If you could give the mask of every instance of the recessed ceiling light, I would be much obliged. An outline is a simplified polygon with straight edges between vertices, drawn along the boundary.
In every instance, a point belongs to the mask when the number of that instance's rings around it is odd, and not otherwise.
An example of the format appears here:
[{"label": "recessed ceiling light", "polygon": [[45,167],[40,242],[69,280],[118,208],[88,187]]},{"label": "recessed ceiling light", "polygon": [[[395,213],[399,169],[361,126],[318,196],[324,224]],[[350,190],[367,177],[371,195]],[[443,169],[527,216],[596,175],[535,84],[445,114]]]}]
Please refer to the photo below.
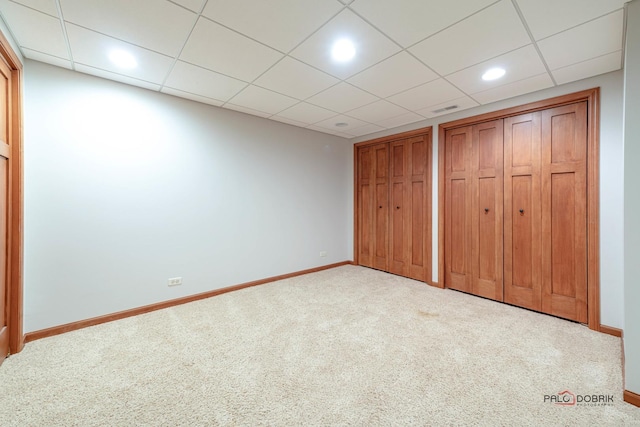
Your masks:
[{"label": "recessed ceiling light", "polygon": [[333,59],[338,62],[346,62],[351,60],[355,56],[356,50],[354,45],[352,41],[348,39],[343,38],[336,41],[333,45],[331,52]]},{"label": "recessed ceiling light", "polygon": [[121,50],[112,50],[109,54],[109,59],[117,66],[121,68],[131,69],[137,67],[137,62],[133,55],[127,51]]},{"label": "recessed ceiling light", "polygon": [[489,81],[498,79],[504,76],[506,72],[503,68],[501,68],[495,67],[497,68],[492,68],[488,70],[482,75],[482,79],[486,81]]}]

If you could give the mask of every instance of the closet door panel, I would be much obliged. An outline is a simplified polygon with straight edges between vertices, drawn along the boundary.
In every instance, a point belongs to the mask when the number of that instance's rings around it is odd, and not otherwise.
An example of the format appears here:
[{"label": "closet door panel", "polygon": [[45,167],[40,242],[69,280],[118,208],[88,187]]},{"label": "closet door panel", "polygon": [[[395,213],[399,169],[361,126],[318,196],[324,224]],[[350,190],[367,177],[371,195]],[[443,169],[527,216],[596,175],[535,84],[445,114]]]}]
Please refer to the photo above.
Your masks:
[{"label": "closet door panel", "polygon": [[406,200],[407,194],[407,190],[408,154],[405,140],[401,140],[390,143],[391,157],[391,169],[390,173],[392,190],[390,206],[391,223],[390,238],[390,259],[389,272],[400,275],[406,276],[407,270],[408,223],[407,218],[408,213]]},{"label": "closet door panel", "polygon": [[472,231],[471,227],[472,217],[472,189],[471,176],[472,138],[471,127],[464,127],[446,131],[445,137],[445,174],[446,178],[445,201],[445,286],[466,292],[472,292]]},{"label": "closet door panel", "polygon": [[472,214],[472,292],[484,297],[502,301],[503,297],[503,251],[502,247],[503,223],[503,120],[497,120],[490,122],[476,125],[472,127],[473,143],[471,180],[472,190],[471,208]]},{"label": "closet door panel", "polygon": [[541,112],[537,112],[504,119],[504,302],[539,311],[541,307],[541,218],[540,195],[541,189],[540,172],[541,138]]},{"label": "closet door panel", "polygon": [[587,186],[586,177],[587,155],[587,114],[586,102],[545,110],[542,114],[542,204],[543,242],[542,262],[543,274],[542,297],[542,311],[551,314],[581,322],[587,322]]},{"label": "closet door panel", "polygon": [[431,261],[431,256],[429,235],[427,231],[430,226],[430,209],[431,205],[428,199],[430,178],[429,176],[431,159],[427,135],[423,135],[407,139],[408,163],[407,186],[408,191],[407,200],[407,220],[409,226],[407,244],[408,277],[423,281],[427,281],[427,262]]},{"label": "closet door panel", "polygon": [[358,260],[359,264],[368,267],[373,267],[373,220],[375,215],[374,202],[375,202],[373,188],[375,185],[373,178],[373,150],[370,146],[363,148],[359,148],[357,152],[358,176],[358,194],[357,192],[358,208]]}]

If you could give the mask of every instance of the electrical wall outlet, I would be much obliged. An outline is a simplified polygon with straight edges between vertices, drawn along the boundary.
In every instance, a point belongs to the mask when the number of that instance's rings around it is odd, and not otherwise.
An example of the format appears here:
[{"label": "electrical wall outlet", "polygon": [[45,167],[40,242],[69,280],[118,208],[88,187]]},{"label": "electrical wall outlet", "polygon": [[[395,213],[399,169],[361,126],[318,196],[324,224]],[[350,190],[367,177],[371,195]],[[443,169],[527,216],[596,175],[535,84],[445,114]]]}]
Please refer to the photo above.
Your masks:
[{"label": "electrical wall outlet", "polygon": [[327,256],[327,252],[325,251],[320,251],[320,257],[325,257]]},{"label": "electrical wall outlet", "polygon": [[182,285],[182,277],[176,277],[174,278],[169,278],[168,281],[168,286],[175,286]]}]

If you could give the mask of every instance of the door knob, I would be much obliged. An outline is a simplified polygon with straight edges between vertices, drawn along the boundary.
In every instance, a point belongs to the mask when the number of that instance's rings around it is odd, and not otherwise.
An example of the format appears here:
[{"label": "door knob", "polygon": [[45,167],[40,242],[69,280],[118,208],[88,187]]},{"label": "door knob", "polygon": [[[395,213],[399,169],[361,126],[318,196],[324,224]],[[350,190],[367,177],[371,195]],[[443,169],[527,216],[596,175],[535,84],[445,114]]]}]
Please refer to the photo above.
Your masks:
[{"label": "door knob", "polygon": [[519,211],[521,216],[525,215],[524,214],[524,209],[520,209]]},{"label": "door knob", "polygon": [[397,208],[399,211],[400,207],[401,206],[396,206],[396,210]]},{"label": "door knob", "polygon": [[489,208],[484,208],[484,210],[485,214],[489,212]]},{"label": "door knob", "polygon": [[379,208],[381,209],[382,207],[380,204]]}]

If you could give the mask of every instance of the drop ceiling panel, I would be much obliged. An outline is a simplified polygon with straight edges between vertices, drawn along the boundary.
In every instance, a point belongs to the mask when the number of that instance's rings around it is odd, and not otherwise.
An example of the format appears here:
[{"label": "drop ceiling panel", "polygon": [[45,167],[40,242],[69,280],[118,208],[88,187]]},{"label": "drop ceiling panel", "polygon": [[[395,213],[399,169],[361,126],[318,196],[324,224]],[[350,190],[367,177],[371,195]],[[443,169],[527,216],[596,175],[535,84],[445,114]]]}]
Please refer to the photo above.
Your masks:
[{"label": "drop ceiling panel", "polygon": [[137,79],[111,72],[96,68],[80,64],[76,64],[75,67],[76,71],[98,77],[123,83],[156,91],[160,90],[160,85]]},{"label": "drop ceiling panel", "polygon": [[620,10],[611,14],[542,40],[537,43],[549,67],[553,70],[616,51],[622,49],[623,11]]},{"label": "drop ceiling panel", "polygon": [[379,121],[399,116],[408,113],[408,110],[383,100],[381,100],[358,108],[345,113],[347,115],[371,123],[376,123]]},{"label": "drop ceiling panel", "polygon": [[[445,78],[468,94],[475,93],[499,86],[507,84],[547,72],[536,50],[531,44],[520,49],[452,74]],[[500,67],[505,69],[506,73],[504,77],[493,81],[484,81],[481,77],[485,71],[494,67]]]},{"label": "drop ceiling panel", "polygon": [[602,74],[620,69],[620,65],[622,60],[622,51],[618,51],[603,56],[582,62],[552,71],[554,78],[558,84],[562,84]]},{"label": "drop ceiling panel", "polygon": [[437,79],[438,75],[408,53],[403,51],[389,58],[350,78],[349,82],[354,85],[378,96],[385,98],[411,88],[433,80]]},{"label": "drop ceiling panel", "polygon": [[622,9],[627,0],[516,0],[519,6],[535,39],[539,40],[607,14],[616,10]]},{"label": "drop ceiling panel", "polygon": [[364,126],[349,130],[345,132],[353,136],[361,136],[385,130],[385,128],[377,125],[371,124],[366,124]]},{"label": "drop ceiling panel", "polygon": [[58,9],[57,10],[56,0],[12,0],[15,2],[50,15],[54,17],[59,18]]},{"label": "drop ceiling panel", "polygon": [[343,6],[336,1],[300,0],[272,0],[266,1],[244,0],[209,0],[202,14],[213,20],[283,52],[288,52],[319,28],[340,10]]},{"label": "drop ceiling panel", "polygon": [[257,79],[254,83],[265,88],[299,99],[305,99],[326,89],[338,83],[339,80],[321,71],[315,69],[305,64],[290,57],[286,57]]},{"label": "drop ceiling panel", "polygon": [[180,57],[184,61],[248,82],[252,81],[284,56],[280,53],[209,20],[200,17]]},{"label": "drop ceiling panel", "polygon": [[209,98],[191,93],[178,90],[166,87],[163,87],[161,91],[163,93],[179,97],[210,105],[217,106],[222,106],[223,102],[215,99]]},{"label": "drop ceiling panel", "polygon": [[36,51],[31,50],[23,47],[22,52],[25,57],[33,60],[42,62],[68,69],[72,69],[71,61],[53,56],[49,55]]},{"label": "drop ceiling panel", "polygon": [[243,90],[229,101],[230,103],[238,106],[252,109],[273,115],[293,105],[298,102],[297,100],[256,86],[250,85]]},{"label": "drop ceiling panel", "polygon": [[308,124],[312,124],[329,118],[338,115],[334,112],[314,105],[302,102],[278,113],[278,116],[289,119]]},{"label": "drop ceiling panel", "polygon": [[282,123],[288,124],[299,127],[303,127],[303,128],[309,125],[309,123],[301,122],[278,115],[275,115],[268,117],[272,120],[278,121]]},{"label": "drop ceiling panel", "polygon": [[357,108],[370,103],[376,101],[378,98],[353,86],[346,83],[342,82],[308,99],[307,102],[314,104],[327,109],[341,113]]},{"label": "drop ceiling panel", "polygon": [[349,139],[353,137],[353,136],[348,134],[328,129],[313,125],[307,126],[307,130],[308,129],[332,135],[339,136],[343,138]]},{"label": "drop ceiling panel", "polygon": [[363,126],[369,124],[354,118],[343,115],[339,115],[329,119],[319,122],[314,125],[315,126],[337,132],[344,133],[348,134],[351,129],[355,129]]},{"label": "drop ceiling panel", "polygon": [[160,53],[173,56],[177,55],[196,20],[197,15],[168,1],[146,0],[60,0],[61,8],[65,21],[90,29]]},{"label": "drop ceiling panel", "polygon": [[[443,103],[434,105],[422,110],[418,110],[418,113],[424,117],[431,118],[448,114],[464,110],[470,108],[480,105],[475,101],[467,96],[465,96],[460,98],[447,101]],[[437,111],[452,106],[456,106],[456,109],[441,111]]]},{"label": "drop ceiling panel", "polygon": [[174,3],[178,4],[188,9],[197,13],[201,11],[204,4],[206,0],[169,0]]},{"label": "drop ceiling panel", "polygon": [[60,20],[48,15],[18,4],[5,0],[0,1],[0,10],[6,21],[10,22],[12,31],[16,38],[19,45],[35,51],[41,52],[46,54],[68,59],[68,52]]},{"label": "drop ceiling panel", "polygon": [[[155,52],[135,46],[131,44],[82,28],[68,23],[66,27],[75,63],[89,66],[118,74],[153,83],[161,84],[168,73],[173,63],[173,59]],[[137,59],[138,67],[131,69],[123,70],[112,63],[108,58],[108,52],[114,49],[121,49],[129,52]]]},{"label": "drop ceiling panel", "polygon": [[187,92],[222,101],[227,101],[248,85],[245,82],[196,66],[180,61],[178,61],[175,65],[165,84],[165,86]]},{"label": "drop ceiling panel", "polygon": [[388,100],[409,110],[416,111],[451,100],[463,97],[465,94],[448,82],[442,78],[390,97],[389,96]]},{"label": "drop ceiling panel", "polygon": [[496,0],[432,0],[428,1],[422,0],[394,0],[391,8],[389,0],[358,0],[353,3],[353,9],[375,25],[383,32],[403,46],[407,47],[441,30],[492,4]]},{"label": "drop ceiling panel", "polygon": [[378,125],[387,128],[392,128],[420,121],[425,119],[424,117],[412,112],[399,116],[377,122]]},{"label": "drop ceiling panel", "polygon": [[472,95],[478,102],[485,104],[512,97],[548,88],[553,86],[553,81],[546,71],[545,73],[518,81],[476,93]]},{"label": "drop ceiling panel", "polygon": [[[386,58],[400,51],[399,47],[376,29],[349,10],[345,9],[317,32],[292,51],[291,56],[341,79],[345,79]],[[337,63],[331,57],[331,47],[338,38],[348,38],[353,41],[357,52],[355,58],[347,63]]]},{"label": "drop ceiling panel", "polygon": [[250,108],[233,104],[228,103],[224,105],[224,109],[225,108],[244,113],[264,118],[268,118],[271,114],[260,111]]},{"label": "drop ceiling panel", "polygon": [[441,75],[446,75],[483,61],[529,44],[531,41],[511,1],[505,0],[483,10],[459,23],[448,28],[411,48],[411,52]]}]

